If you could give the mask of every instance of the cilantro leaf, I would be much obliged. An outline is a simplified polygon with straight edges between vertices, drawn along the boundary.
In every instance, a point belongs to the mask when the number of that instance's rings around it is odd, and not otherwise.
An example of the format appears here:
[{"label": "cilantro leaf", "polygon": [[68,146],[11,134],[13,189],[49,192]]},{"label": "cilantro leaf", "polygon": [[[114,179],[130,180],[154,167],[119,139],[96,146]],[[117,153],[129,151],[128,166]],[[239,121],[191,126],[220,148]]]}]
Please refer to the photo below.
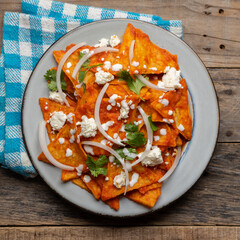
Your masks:
[{"label": "cilantro leaf", "polygon": [[122,70],[118,72],[117,76],[122,80],[126,81],[128,85],[129,89],[140,96],[140,91],[143,86],[145,86],[145,84],[141,82],[137,77],[135,80],[134,82],[134,80],[131,76],[128,71],[124,70]]},{"label": "cilantro leaf", "polygon": [[150,117],[149,115],[148,120],[150,124],[150,128],[151,126],[152,131],[157,131],[159,128],[152,122],[151,115]]},{"label": "cilantro leaf", "polygon": [[108,160],[106,156],[105,155],[101,155],[98,159],[97,161],[93,161],[95,160],[89,155],[87,155],[87,159],[86,162],[87,166],[89,169],[91,173],[94,177],[96,177],[101,174],[105,176],[107,173],[107,169],[102,167],[107,163],[108,163]]},{"label": "cilantro leaf", "polygon": [[[56,70],[54,69],[51,70],[49,69],[44,76],[44,78],[48,81],[48,85],[47,85],[50,91],[57,91],[56,74]],[[64,79],[64,73],[62,70],[61,72],[60,78],[61,82],[61,88],[65,91],[67,86],[66,83]]]},{"label": "cilantro leaf", "polygon": [[78,78],[78,80],[80,83],[83,82],[87,71],[79,71]]},{"label": "cilantro leaf", "polygon": [[130,132],[137,132],[138,130],[138,126],[130,122],[129,124],[125,124],[125,131]]},{"label": "cilantro leaf", "polygon": [[146,138],[145,138],[143,133],[141,132],[131,132],[129,133],[128,133],[126,137],[127,139],[127,141],[122,141],[125,143],[135,148],[138,147],[139,147],[146,144]]},{"label": "cilantro leaf", "polygon": [[[87,67],[89,65],[90,61],[90,59],[87,59],[82,65],[82,67]],[[85,54],[84,53],[80,52],[79,55],[79,61]]]}]

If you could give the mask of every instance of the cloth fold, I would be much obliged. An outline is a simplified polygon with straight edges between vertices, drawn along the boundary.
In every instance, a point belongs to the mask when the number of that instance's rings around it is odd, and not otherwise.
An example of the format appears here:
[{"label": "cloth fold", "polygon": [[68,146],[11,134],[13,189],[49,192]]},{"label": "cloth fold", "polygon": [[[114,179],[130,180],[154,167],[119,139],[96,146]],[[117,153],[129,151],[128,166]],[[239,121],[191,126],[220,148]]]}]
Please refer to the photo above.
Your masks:
[{"label": "cloth fold", "polygon": [[26,177],[33,177],[37,174],[26,152],[22,137],[21,122],[21,113],[22,97],[30,75],[35,66],[40,58],[47,49],[52,44],[67,32],[77,27],[96,20],[116,18],[124,18],[141,20],[155,24],[175,34],[181,38],[182,36],[182,23],[178,20],[163,20],[158,16],[128,12],[118,10],[77,5],[54,1],[42,0],[22,0],[22,13],[6,12],[4,16],[3,39],[3,46],[0,58],[0,165],[5,168],[12,170]]}]

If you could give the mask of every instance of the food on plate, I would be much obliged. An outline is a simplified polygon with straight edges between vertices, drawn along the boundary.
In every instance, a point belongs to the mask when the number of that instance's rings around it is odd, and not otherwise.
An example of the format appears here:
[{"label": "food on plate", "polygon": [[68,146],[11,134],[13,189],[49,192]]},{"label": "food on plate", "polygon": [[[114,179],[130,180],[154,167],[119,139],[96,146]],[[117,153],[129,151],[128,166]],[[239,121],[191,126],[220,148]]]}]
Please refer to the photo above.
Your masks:
[{"label": "food on plate", "polygon": [[[119,197],[125,197],[151,208],[155,205],[161,193],[162,184],[174,171],[180,159],[183,147],[192,138],[192,122],[188,99],[188,90],[186,80],[181,77],[178,62],[176,56],[152,43],[148,35],[128,23],[122,42],[117,35],[101,39],[94,46],[90,46],[85,43],[71,44],[64,50],[53,51],[53,55],[58,65],[48,70],[44,76],[49,90],[49,98],[40,98],[39,102],[43,115],[43,120],[39,125],[39,140],[43,152],[37,157],[41,161],[54,165],[62,170],[61,180],[65,182],[69,181],[92,194],[98,200],[102,200],[112,208],[119,210]],[[46,128],[50,141],[48,145],[45,136]]]}]

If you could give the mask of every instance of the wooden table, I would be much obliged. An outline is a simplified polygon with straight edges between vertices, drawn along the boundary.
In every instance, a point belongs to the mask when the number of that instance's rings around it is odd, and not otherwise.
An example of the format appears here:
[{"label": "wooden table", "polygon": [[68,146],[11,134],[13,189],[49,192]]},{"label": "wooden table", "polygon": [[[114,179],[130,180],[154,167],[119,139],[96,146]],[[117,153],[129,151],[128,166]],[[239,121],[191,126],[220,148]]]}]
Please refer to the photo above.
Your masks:
[{"label": "wooden table", "polygon": [[[4,169],[0,169],[0,239],[104,239],[232,239],[240,239],[240,86],[240,0],[189,1],[181,0],[176,1],[172,0],[167,1],[161,0],[105,0],[101,1],[97,0],[88,1],[66,0],[68,2],[99,7],[105,7],[137,12],[141,12],[158,15],[165,19],[182,19],[184,28],[184,40],[196,51],[207,67],[216,87],[220,108],[220,131],[217,145],[213,156],[208,167],[197,183],[182,197],[171,205],[150,215],[133,219],[116,220],[95,216],[80,210],[64,201],[47,186],[39,177],[26,180],[20,176]],[[21,2],[17,0],[0,0],[0,20],[2,25],[4,11],[20,11]]]}]

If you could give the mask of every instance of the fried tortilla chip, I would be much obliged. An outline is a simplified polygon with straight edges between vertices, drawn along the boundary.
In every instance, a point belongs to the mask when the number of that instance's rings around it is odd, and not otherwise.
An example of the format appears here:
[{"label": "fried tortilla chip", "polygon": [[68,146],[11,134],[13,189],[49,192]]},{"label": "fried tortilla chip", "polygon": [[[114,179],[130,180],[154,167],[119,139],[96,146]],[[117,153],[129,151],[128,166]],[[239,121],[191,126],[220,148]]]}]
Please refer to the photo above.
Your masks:
[{"label": "fried tortilla chip", "polygon": [[162,183],[155,182],[157,183],[154,183],[150,185],[140,188],[137,190],[142,194],[144,194],[149,191],[153,189],[159,188],[162,187]]},{"label": "fried tortilla chip", "polygon": [[150,190],[143,195],[137,190],[132,191],[126,194],[127,198],[151,208],[155,205],[158,199],[161,194],[161,188],[156,188],[151,190]]},{"label": "fried tortilla chip", "polygon": [[[103,184],[103,186],[101,198],[103,201],[116,197],[120,195],[125,192],[125,187],[118,188],[114,186],[113,181],[114,183],[114,177],[118,175],[123,171],[121,166],[114,165],[110,163],[109,162],[107,172],[107,176],[109,180]],[[129,173],[129,178],[131,181],[131,177],[133,173],[138,173],[139,175],[138,181],[135,185],[131,187],[129,186],[127,190],[127,191],[131,191],[135,189],[149,185],[157,181],[159,178],[153,171],[148,168],[141,166],[143,165],[137,164],[139,165],[134,166],[132,172]]]},{"label": "fried tortilla chip", "polygon": [[57,132],[53,131],[51,126],[50,123],[47,122],[49,120],[50,116],[50,114],[54,112],[55,111],[61,111],[67,115],[74,112],[74,108],[72,107],[68,107],[64,104],[59,103],[48,99],[46,98],[40,98],[39,101],[40,106],[42,111],[44,120],[48,123],[46,123],[47,132],[50,140],[51,141],[52,141],[56,138],[57,134]]},{"label": "fried tortilla chip", "polygon": [[73,179],[72,182],[83,189],[89,192],[90,194],[91,192],[87,186],[83,181],[81,178],[76,178],[78,179]]},{"label": "fried tortilla chip", "polygon": [[74,171],[62,170],[61,180],[65,182],[73,179],[79,178],[78,174],[77,176],[77,171]]},{"label": "fried tortilla chip", "polygon": [[[186,79],[182,79],[180,82],[183,88],[179,89],[178,91],[181,93],[179,101],[177,102],[175,106],[173,115],[174,117],[175,123],[178,128],[178,129],[185,139],[190,140],[192,136],[192,121],[189,107],[188,98]],[[179,126],[180,125],[181,125],[182,125],[184,129],[183,131]]]}]

